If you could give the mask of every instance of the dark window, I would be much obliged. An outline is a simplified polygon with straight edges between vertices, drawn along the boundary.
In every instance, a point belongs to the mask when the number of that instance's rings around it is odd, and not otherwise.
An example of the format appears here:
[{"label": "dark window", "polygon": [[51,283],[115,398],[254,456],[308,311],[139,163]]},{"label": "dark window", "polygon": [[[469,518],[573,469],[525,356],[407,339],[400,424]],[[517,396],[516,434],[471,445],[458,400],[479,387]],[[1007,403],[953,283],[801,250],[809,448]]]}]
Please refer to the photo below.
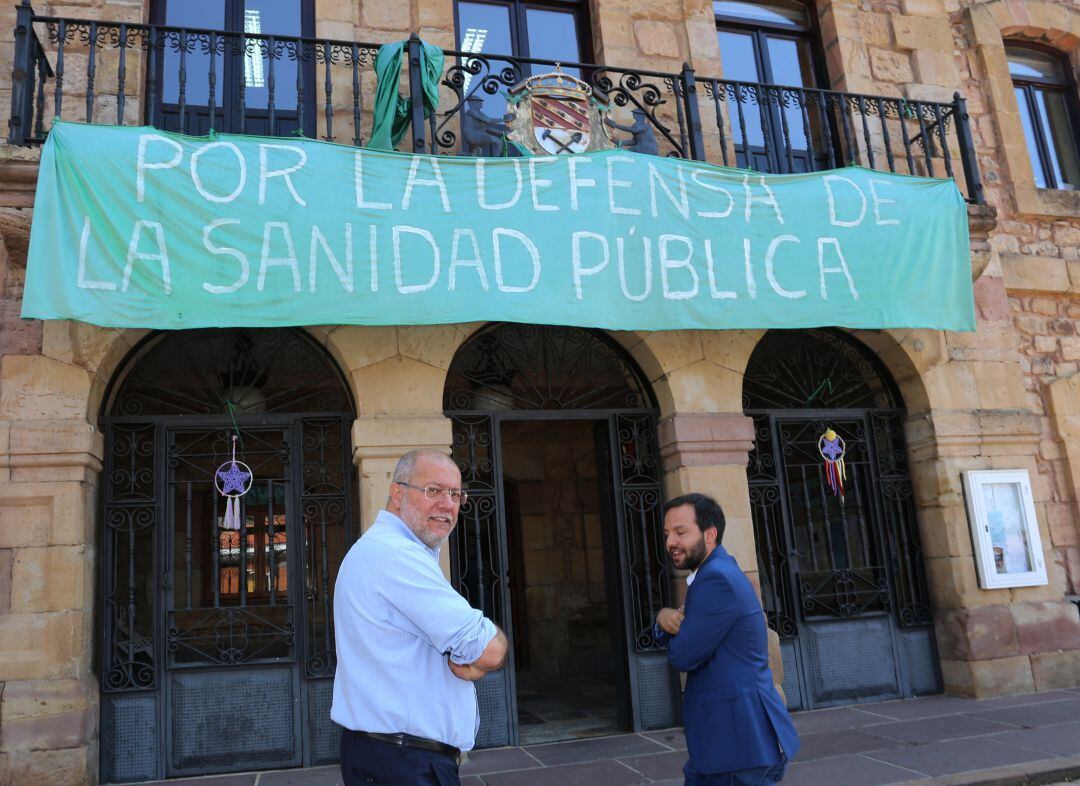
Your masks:
[{"label": "dark window", "polygon": [[[823,82],[814,65],[822,60],[814,55],[819,51],[810,7],[796,0],[772,0],[768,2],[744,2],[740,0],[713,0],[724,79],[743,82],[777,85],[793,88],[816,88]],[[786,157],[777,153],[789,146],[794,150],[792,171],[805,171],[818,168],[811,160],[815,150],[822,150],[826,142],[820,126],[820,117],[812,108],[804,118],[802,110],[812,99],[803,93],[793,100],[793,94],[786,94],[782,102],[776,93],[748,87],[736,90],[737,98],[729,93],[729,107],[738,164],[765,171],[787,171]]]},{"label": "dark window", "polygon": [[[585,5],[580,2],[561,2],[539,3],[510,0],[506,2],[477,2],[473,0],[460,0],[456,3],[457,43],[460,52],[487,55],[492,54],[553,61],[561,63],[587,62],[590,58],[589,46],[585,36],[589,28],[585,18]],[[482,61],[484,67],[476,76],[467,78],[465,90],[485,97],[484,111],[492,115],[501,115],[505,108],[505,100],[501,94],[510,86],[499,79],[500,71],[510,65],[504,61]],[[516,73],[517,78],[552,71],[554,67],[524,64]],[[563,72],[580,77],[579,68],[563,67]],[[493,96],[488,89],[496,90]]]},{"label": "dark window", "polygon": [[[314,135],[315,112],[300,113],[300,96],[306,94],[309,104],[314,94],[314,82],[309,61],[298,71],[297,47],[278,44],[272,48],[265,39],[248,40],[246,47],[241,34],[264,36],[312,36],[314,27],[314,0],[160,0],[153,6],[152,19],[154,23],[184,30],[159,33],[159,53],[155,60],[156,75],[154,125],[201,135],[211,130],[276,135],[291,135],[303,125],[305,134]],[[220,33],[212,39],[208,33],[194,33],[189,30],[211,30]]]},{"label": "dark window", "polygon": [[1076,100],[1076,88],[1069,77],[1063,58],[1057,54],[1027,45],[1009,44],[1006,48],[1009,65],[1036,185],[1041,188],[1072,190],[1080,188],[1080,154]]}]

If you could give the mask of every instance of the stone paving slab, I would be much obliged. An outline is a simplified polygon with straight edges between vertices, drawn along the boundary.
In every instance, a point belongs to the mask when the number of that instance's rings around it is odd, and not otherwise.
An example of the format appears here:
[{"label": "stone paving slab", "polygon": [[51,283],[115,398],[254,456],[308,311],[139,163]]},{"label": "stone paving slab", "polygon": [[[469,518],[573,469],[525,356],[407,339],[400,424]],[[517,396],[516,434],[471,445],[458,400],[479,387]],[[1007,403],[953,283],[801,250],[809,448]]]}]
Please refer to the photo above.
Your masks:
[{"label": "stone paving slab", "polygon": [[904,767],[912,771],[931,776],[948,775],[965,771],[1024,763],[1047,758],[1044,753],[1006,743],[997,739],[977,738],[969,738],[919,745],[888,751],[878,751],[871,754],[874,759]]},{"label": "stone paving slab", "polygon": [[[1028,786],[1080,781],[1080,688],[1032,695],[976,700],[939,696],[803,712],[794,716],[804,747],[784,782],[785,786]],[[462,769],[462,786],[682,786],[681,769],[686,757],[684,732],[677,728],[638,734],[628,734],[474,752]],[[342,786],[337,766],[160,781],[142,786]]]}]

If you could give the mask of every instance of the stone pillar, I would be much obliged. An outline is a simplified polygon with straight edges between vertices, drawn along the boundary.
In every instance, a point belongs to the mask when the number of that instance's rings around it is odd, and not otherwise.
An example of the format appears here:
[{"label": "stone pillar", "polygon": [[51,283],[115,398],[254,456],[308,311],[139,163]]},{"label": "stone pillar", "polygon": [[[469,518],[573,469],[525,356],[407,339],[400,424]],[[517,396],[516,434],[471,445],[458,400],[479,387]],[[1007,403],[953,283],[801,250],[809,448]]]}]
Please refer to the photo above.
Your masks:
[{"label": "stone pillar", "polygon": [[[742,413],[677,413],[662,419],[658,425],[658,440],[663,472],[666,499],[693,492],[708,494],[716,499],[724,510],[726,522],[723,545],[736,559],[754,586],[758,587],[757,558],[746,471],[748,456],[754,445],[754,427],[752,419]],[[784,678],[777,633],[769,629],[769,661],[778,689]],[[686,585],[682,574],[675,579],[674,594],[678,599],[685,597]]]},{"label": "stone pillar", "polygon": [[[32,389],[31,379],[20,391],[8,362],[15,356],[4,359],[4,395],[0,397],[0,410],[7,419],[0,422],[0,699],[0,782],[85,784],[97,781],[98,685],[91,668],[94,624],[94,543],[97,484],[102,462],[102,439],[86,421],[19,418],[31,414],[11,399],[14,394]],[[47,363],[46,358],[18,356],[17,366]],[[38,391],[43,399],[50,391]]]},{"label": "stone pillar", "polygon": [[[444,416],[383,416],[363,418],[354,422],[352,431],[354,463],[357,467],[358,509],[360,513],[360,531],[365,531],[374,520],[379,510],[383,509],[388,496],[392,474],[397,461],[411,449],[428,448],[448,453],[452,442],[452,422]],[[444,571],[449,577],[449,551],[443,548],[441,558]]]}]

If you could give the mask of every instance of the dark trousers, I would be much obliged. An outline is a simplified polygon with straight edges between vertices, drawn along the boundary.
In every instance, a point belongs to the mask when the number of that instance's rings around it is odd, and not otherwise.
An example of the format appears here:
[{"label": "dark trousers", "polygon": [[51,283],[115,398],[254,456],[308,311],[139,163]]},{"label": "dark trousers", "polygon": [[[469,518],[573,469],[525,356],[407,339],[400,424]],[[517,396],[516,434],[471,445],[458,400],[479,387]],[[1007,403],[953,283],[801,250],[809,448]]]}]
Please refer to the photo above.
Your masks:
[{"label": "dark trousers", "polygon": [[444,754],[413,748],[403,747],[366,738],[344,728],[341,740],[341,770],[344,786],[366,786],[370,784],[381,784],[386,786],[460,786],[457,762]]}]

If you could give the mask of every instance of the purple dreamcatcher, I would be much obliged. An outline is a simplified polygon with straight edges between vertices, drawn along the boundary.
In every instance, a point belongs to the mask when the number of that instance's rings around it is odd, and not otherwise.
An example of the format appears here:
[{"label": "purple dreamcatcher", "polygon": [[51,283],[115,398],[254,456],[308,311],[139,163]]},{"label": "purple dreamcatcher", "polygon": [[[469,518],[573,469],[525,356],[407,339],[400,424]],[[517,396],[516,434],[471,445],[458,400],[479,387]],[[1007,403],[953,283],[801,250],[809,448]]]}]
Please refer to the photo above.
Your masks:
[{"label": "purple dreamcatcher", "polygon": [[842,505],[845,496],[844,485],[846,478],[846,471],[844,457],[846,450],[846,445],[844,441],[832,428],[828,428],[820,437],[818,443],[818,450],[824,461],[826,481],[833,492],[839,498]]},{"label": "purple dreamcatcher", "polygon": [[241,513],[240,498],[249,491],[253,483],[253,474],[248,465],[236,459],[236,444],[239,438],[234,434],[232,438],[232,446],[231,459],[222,464],[216,471],[214,477],[215,488],[226,500],[224,520],[221,525],[223,529],[240,531],[241,527]]}]

